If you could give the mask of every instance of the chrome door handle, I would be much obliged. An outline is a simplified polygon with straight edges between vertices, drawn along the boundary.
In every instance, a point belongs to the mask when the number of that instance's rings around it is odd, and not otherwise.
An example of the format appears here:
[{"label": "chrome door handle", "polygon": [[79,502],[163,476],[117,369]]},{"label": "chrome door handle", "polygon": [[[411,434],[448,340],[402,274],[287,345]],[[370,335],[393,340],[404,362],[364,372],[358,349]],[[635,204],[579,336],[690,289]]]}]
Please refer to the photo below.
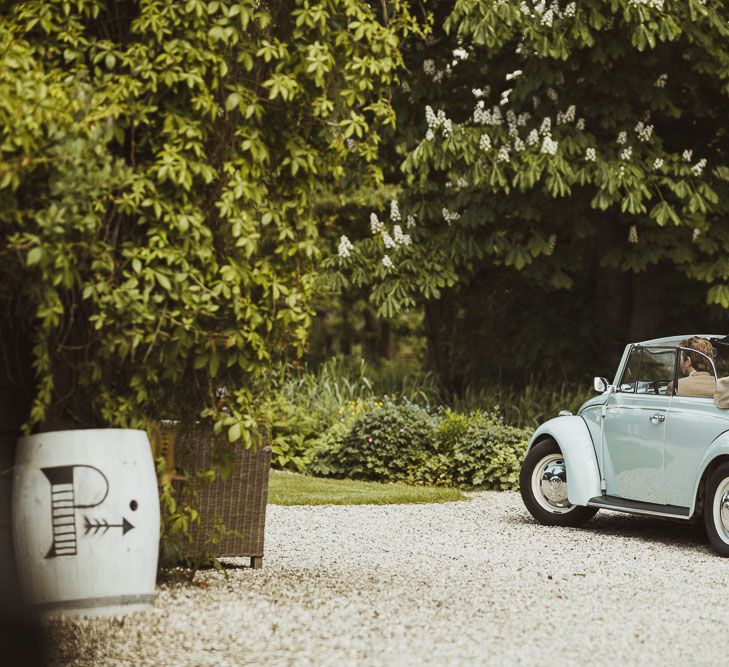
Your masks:
[{"label": "chrome door handle", "polygon": [[665,416],[666,415],[657,413],[649,417],[650,420],[653,424],[657,424],[665,421]]}]

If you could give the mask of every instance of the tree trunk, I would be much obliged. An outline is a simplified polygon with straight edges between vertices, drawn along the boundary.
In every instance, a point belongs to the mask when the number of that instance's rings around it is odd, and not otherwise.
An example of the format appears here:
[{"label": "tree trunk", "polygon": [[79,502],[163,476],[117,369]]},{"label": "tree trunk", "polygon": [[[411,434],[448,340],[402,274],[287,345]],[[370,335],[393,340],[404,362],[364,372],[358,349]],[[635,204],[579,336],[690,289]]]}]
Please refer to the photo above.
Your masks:
[{"label": "tree trunk", "polygon": [[598,257],[595,290],[595,310],[596,318],[595,327],[600,350],[606,353],[609,361],[617,363],[624,347],[627,343],[626,336],[630,320],[630,300],[631,280],[630,275],[625,273],[618,268],[606,267],[602,265],[603,258],[612,249],[624,244],[624,228],[614,221],[605,220],[598,222]]},{"label": "tree trunk", "polygon": [[650,266],[647,271],[631,275],[632,298],[630,324],[628,331],[629,342],[639,341],[662,336],[666,334],[663,329],[666,309],[666,293],[664,275],[664,270],[659,266]]}]

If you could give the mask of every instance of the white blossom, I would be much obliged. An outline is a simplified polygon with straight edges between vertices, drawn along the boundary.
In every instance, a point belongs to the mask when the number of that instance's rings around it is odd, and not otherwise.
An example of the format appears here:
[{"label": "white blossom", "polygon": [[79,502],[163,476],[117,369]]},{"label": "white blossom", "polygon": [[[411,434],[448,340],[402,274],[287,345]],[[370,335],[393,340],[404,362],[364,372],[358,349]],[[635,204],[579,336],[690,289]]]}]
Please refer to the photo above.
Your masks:
[{"label": "white blossom", "polygon": [[382,237],[384,244],[385,248],[396,248],[397,244],[388,231],[384,230],[382,232]]},{"label": "white blossom", "polygon": [[389,255],[385,254],[382,258],[382,264],[386,267],[384,268],[390,269],[393,267],[393,263]]},{"label": "white blossom", "polygon": [[415,216],[411,214],[407,216],[406,221],[406,226],[408,229],[412,228],[416,226],[416,223]]},{"label": "white blossom", "polygon": [[540,151],[541,153],[551,155],[555,155],[558,149],[558,142],[552,140],[551,136],[548,135],[543,138],[543,140]]},{"label": "white blossom", "polygon": [[401,220],[401,215],[399,209],[399,205],[397,200],[392,200],[390,204],[390,221],[396,222]]},{"label": "white blossom", "polygon": [[444,110],[439,110],[436,114],[429,105],[425,107],[426,120],[430,133],[426,132],[426,138],[432,140],[436,129],[441,128],[442,134],[447,137],[452,131],[452,121],[446,117]]},{"label": "white blossom", "polygon": [[429,128],[426,132],[426,138],[428,141],[432,141],[434,138],[434,134],[433,130]]},{"label": "white blossom", "polygon": [[512,72],[507,74],[505,78],[508,82],[515,79],[522,75],[522,70],[518,69]]},{"label": "white blossom", "polygon": [[535,145],[539,143],[539,134],[537,130],[536,129],[532,129],[529,134],[527,138],[527,144],[531,146]]},{"label": "white blossom", "polygon": [[692,160],[693,150],[691,149],[686,149],[682,154],[683,159],[687,162],[689,162]]},{"label": "white blossom", "polygon": [[654,162],[653,165],[653,170],[657,170],[663,167],[664,163],[664,162],[663,158],[657,157]]},{"label": "white blossom", "polygon": [[576,4],[575,2],[571,2],[564,8],[563,15],[566,17],[574,17],[576,13]]},{"label": "white blossom", "polygon": [[510,162],[510,152],[508,146],[501,146],[497,154],[497,161],[502,162]]},{"label": "white blossom", "polygon": [[593,147],[589,147],[586,149],[585,156],[585,160],[592,162],[596,162],[596,149]]},{"label": "white blossom", "polygon": [[632,155],[632,147],[628,146],[622,151],[620,156],[622,160],[626,161],[631,159]]},{"label": "white blossom", "polygon": [[384,229],[384,224],[380,221],[375,213],[370,213],[370,223],[371,233],[374,235],[378,233]]},{"label": "white blossom", "polygon": [[434,61],[431,59],[427,59],[423,61],[423,70],[426,75],[432,76],[435,74],[436,70]]},{"label": "white blossom", "polygon": [[543,136],[549,135],[551,132],[551,117],[545,117],[542,122],[540,127],[539,134]]},{"label": "white blossom", "polygon": [[552,255],[556,247],[557,238],[554,234],[549,237],[547,244],[547,248],[545,254],[549,256]]},{"label": "white blossom", "polygon": [[442,215],[445,221],[450,225],[452,221],[457,221],[461,217],[459,213],[455,212],[451,212],[448,208],[444,207],[442,210]]},{"label": "white blossom", "polygon": [[501,95],[500,105],[504,106],[504,105],[508,104],[509,100],[509,97],[512,91],[512,89],[508,89],[504,91],[503,91]]},{"label": "white blossom", "polygon": [[631,244],[637,244],[638,242],[638,233],[636,225],[632,225],[629,230],[628,241]]},{"label": "white blossom", "polygon": [[694,176],[701,176],[705,167],[706,167],[707,161],[704,157],[701,160],[691,167],[691,170]]},{"label": "white blossom", "polygon": [[516,152],[520,152],[524,150],[525,146],[524,142],[521,138],[517,137],[514,142],[513,147]]},{"label": "white blossom", "polygon": [[639,121],[635,126],[634,130],[638,137],[640,141],[644,143],[650,141],[653,131],[653,125],[646,125],[643,121]]},{"label": "white blossom", "polygon": [[566,111],[562,112],[558,112],[556,120],[557,125],[569,123],[574,121],[576,112],[576,108],[575,105],[571,105]]},{"label": "white blossom", "polygon": [[464,60],[468,59],[468,53],[463,47],[459,47],[452,51],[453,58],[454,56],[455,61]]},{"label": "white blossom", "polygon": [[481,151],[488,152],[491,148],[491,140],[488,134],[482,134],[479,141],[479,147]]},{"label": "white blossom", "polygon": [[340,242],[338,248],[338,254],[340,257],[345,259],[349,257],[354,246],[353,245],[346,235],[341,235]]},{"label": "white blossom", "polygon": [[558,95],[557,91],[553,88],[551,88],[551,87],[547,89],[546,93],[550,100],[554,101],[555,103],[558,99]]},{"label": "white blossom", "polygon": [[409,234],[404,234],[400,226],[401,225],[394,225],[393,231],[394,239],[396,243],[402,245],[407,246],[411,245],[411,238]]},{"label": "white blossom", "polygon": [[653,9],[659,10],[659,11],[663,9],[666,0],[629,0],[629,4],[634,7],[641,6],[647,7]]},{"label": "white blossom", "polygon": [[622,131],[618,134],[617,139],[617,144],[622,145],[626,144],[627,140],[627,133],[626,131]]},{"label": "white blossom", "polygon": [[575,126],[577,130],[582,131],[585,129],[585,119],[581,117],[577,121]]},{"label": "white blossom", "polygon": [[665,88],[667,83],[668,78],[668,74],[664,73],[657,78],[658,79],[654,82],[654,86],[658,88]]},{"label": "white blossom", "polygon": [[698,228],[693,229],[692,240],[695,244],[699,238],[701,234],[701,230]]}]

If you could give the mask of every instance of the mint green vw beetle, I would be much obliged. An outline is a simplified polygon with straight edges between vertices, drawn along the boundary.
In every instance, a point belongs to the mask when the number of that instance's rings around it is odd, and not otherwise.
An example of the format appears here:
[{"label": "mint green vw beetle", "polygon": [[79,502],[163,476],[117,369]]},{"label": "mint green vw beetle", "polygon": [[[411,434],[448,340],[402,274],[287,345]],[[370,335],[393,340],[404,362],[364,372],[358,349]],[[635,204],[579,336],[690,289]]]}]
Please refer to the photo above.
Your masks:
[{"label": "mint green vw beetle", "polygon": [[[698,337],[676,336],[627,345],[613,382],[595,377],[595,390],[601,393],[584,404],[575,416],[565,412],[541,425],[531,438],[520,476],[521,494],[528,511],[543,525],[578,526],[590,519],[600,508],[681,520],[703,519],[712,546],[721,556],[729,557],[729,357],[729,336],[699,335],[705,354],[684,342]],[[687,385],[683,377],[693,377]]]}]

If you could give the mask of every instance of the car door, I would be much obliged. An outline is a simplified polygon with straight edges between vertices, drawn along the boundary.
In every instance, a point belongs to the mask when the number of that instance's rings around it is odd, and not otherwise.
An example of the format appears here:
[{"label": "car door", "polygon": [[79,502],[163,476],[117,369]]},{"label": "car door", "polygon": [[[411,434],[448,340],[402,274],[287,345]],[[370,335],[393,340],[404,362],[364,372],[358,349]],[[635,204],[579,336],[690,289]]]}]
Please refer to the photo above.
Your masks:
[{"label": "car door", "polygon": [[607,495],[637,501],[666,505],[666,493],[664,467],[664,439],[669,400],[668,388],[674,377],[676,354],[675,349],[634,346],[631,351],[622,377],[615,392],[611,395],[606,408],[604,431],[604,473]]},{"label": "car door", "polygon": [[[670,400],[666,424],[665,443],[665,467],[667,504],[690,508],[694,491],[693,485],[699,466],[712,442],[722,433],[729,430],[729,422],[727,412],[716,407],[713,395],[701,397],[673,395]],[[706,371],[709,367],[716,378],[716,372],[713,361],[707,358]],[[691,353],[706,356],[695,350]]]}]

